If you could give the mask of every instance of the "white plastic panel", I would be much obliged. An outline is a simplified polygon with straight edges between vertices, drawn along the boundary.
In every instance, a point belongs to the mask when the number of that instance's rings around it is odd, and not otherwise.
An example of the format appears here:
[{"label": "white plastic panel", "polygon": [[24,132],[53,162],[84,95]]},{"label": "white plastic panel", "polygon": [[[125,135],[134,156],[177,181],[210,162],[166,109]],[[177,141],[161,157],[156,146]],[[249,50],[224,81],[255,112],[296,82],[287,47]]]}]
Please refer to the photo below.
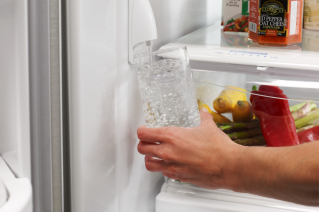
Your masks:
[{"label": "white plastic panel", "polygon": [[14,175],[6,163],[0,155],[0,171],[1,169],[0,175],[0,179],[3,181],[15,179],[15,176]]},{"label": "white plastic panel", "polygon": [[6,162],[9,166],[13,174],[17,177],[21,177],[20,174],[19,168],[18,153],[16,150],[12,150],[12,151],[7,152],[2,155],[2,157]]},{"label": "white plastic panel", "polygon": [[17,135],[16,131],[17,125],[17,116],[16,111],[18,110],[17,106],[17,99],[14,97],[17,96],[18,91],[17,84],[17,69],[15,61],[16,55],[15,47],[10,45],[16,43],[12,36],[15,34],[15,30],[14,26],[15,18],[12,14],[14,13],[14,4],[12,4],[13,1],[6,0],[8,1],[1,1],[0,10],[0,26],[5,29],[0,34],[0,46],[2,47],[0,50],[0,62],[1,66],[0,79],[0,96],[2,100],[2,104],[0,104],[0,111],[1,115],[0,124],[1,131],[0,136],[0,153],[3,153],[9,150],[17,148]]},{"label": "white plastic panel", "polygon": [[240,194],[227,190],[210,190],[197,188],[194,186],[182,183],[175,186],[170,186],[166,183],[164,183],[160,194],[156,198],[156,212],[174,212],[178,211],[187,212],[228,212],[279,212],[317,212],[319,208],[313,207],[308,207],[285,202],[257,196],[248,194]]},{"label": "white plastic panel", "polygon": [[6,188],[5,187],[0,178],[0,209],[6,202],[8,197]]},{"label": "white plastic panel", "polygon": [[8,201],[0,208],[0,212],[32,212],[32,189],[31,184],[29,179],[25,178],[18,178],[20,179],[16,179],[8,181],[4,181],[4,183],[7,189],[10,196],[9,197]]},{"label": "white plastic panel", "polygon": [[29,179],[25,178],[16,178],[9,168],[4,160],[0,156],[0,181],[2,181],[6,194],[6,201],[0,207],[0,212],[32,212],[32,189],[31,184]]},{"label": "white plastic panel", "polygon": [[[257,70],[256,67],[266,67],[288,69],[304,70],[319,71],[319,52],[318,48],[319,38],[318,36],[319,32],[315,32],[307,30],[303,30],[304,40],[303,38],[304,45],[302,44],[285,46],[263,46],[253,42],[248,39],[248,33],[241,33],[223,32],[219,21],[214,23],[214,24],[192,33],[162,47],[163,48],[169,48],[181,46],[187,46],[190,60],[194,62],[202,63],[200,62],[209,63],[209,67],[214,67],[216,63],[221,63],[226,65],[231,64],[235,64],[239,69],[241,65],[252,66],[256,71],[264,71],[259,69]],[[309,38],[312,44],[310,48],[309,42]],[[198,68],[194,66],[193,68]]]},{"label": "white plastic panel", "polygon": [[0,1],[0,26],[1,30],[0,37],[0,62],[1,66],[0,71],[0,97],[1,101],[0,108],[0,155],[13,150],[18,152],[18,159],[19,166],[17,171],[21,177],[26,177],[30,179],[30,148],[29,103],[29,92],[28,59],[28,50],[27,1],[11,0]]},{"label": "white plastic panel", "polygon": [[157,50],[164,45],[173,41],[196,30],[211,24],[212,24],[221,18],[221,13],[222,1],[212,0],[150,0],[154,13],[158,30],[158,39],[154,41],[153,50]]},{"label": "white plastic panel", "polygon": [[139,43],[143,42],[152,41],[157,39],[157,28],[155,19],[153,11],[151,6],[148,0],[129,0],[129,30],[128,39],[129,43],[128,47],[129,57],[129,63],[134,65],[133,47]]},{"label": "white plastic panel", "polygon": [[[70,0],[68,6],[69,21],[68,25],[70,62],[69,66],[70,74],[70,109],[72,165],[72,184],[73,210],[77,212],[85,212],[89,211],[100,212],[112,211],[125,212],[148,212],[155,211],[155,197],[159,192],[163,181],[161,173],[151,173],[146,170],[144,164],[144,157],[137,152],[137,140],[136,131],[139,126],[145,124],[140,100],[136,74],[134,68],[128,65],[128,0],[96,0],[92,1],[80,0]],[[220,16],[220,8],[208,7],[210,0],[150,0],[158,26],[159,38],[154,45],[154,49],[158,47],[205,25],[213,21],[207,22],[207,15],[215,12],[216,16]]]}]

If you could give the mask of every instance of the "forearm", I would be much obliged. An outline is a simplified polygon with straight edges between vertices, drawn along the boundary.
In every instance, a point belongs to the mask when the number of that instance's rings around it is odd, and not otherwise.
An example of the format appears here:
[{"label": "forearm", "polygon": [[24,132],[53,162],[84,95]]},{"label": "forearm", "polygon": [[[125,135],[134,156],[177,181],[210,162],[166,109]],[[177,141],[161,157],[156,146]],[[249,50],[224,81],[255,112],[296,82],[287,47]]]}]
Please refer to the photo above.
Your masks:
[{"label": "forearm", "polygon": [[[235,143],[216,126],[210,113],[201,110],[201,116],[202,122],[200,126],[195,128],[180,128],[176,127],[162,128],[151,128],[141,127],[138,131],[138,137],[140,140],[138,147],[138,151],[145,156],[145,165],[148,170],[154,172],[160,172],[168,177],[190,183],[204,188],[215,189],[225,188],[240,192],[245,192],[302,204],[307,205],[318,205],[319,191],[319,141],[292,147],[247,147],[241,146]],[[156,160],[152,157],[160,158],[163,160]]]},{"label": "forearm", "polygon": [[293,147],[272,148],[262,147],[238,147],[236,156],[233,157],[232,168],[228,170],[230,187],[235,191],[247,193],[251,193],[263,196],[270,197],[300,204],[309,205],[319,205],[319,142],[313,142],[311,143]]}]

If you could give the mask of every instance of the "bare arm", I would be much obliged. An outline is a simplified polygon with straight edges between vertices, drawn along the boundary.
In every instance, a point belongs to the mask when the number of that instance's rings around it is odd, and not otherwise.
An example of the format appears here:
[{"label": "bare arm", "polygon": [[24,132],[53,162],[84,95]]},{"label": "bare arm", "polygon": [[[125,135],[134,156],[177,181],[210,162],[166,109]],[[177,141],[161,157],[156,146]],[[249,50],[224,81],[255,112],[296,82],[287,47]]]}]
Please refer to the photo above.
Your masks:
[{"label": "bare arm", "polygon": [[237,162],[237,168],[233,170],[233,176],[237,177],[234,182],[233,190],[241,192],[251,193],[259,195],[278,199],[305,205],[315,206],[319,206],[319,142],[313,142],[311,143],[305,144],[293,147],[271,148],[259,147],[244,147],[242,151],[242,155]]},{"label": "bare arm", "polygon": [[[162,172],[165,176],[194,184],[204,188],[216,189],[220,188],[229,189],[239,192],[245,192],[311,206],[319,206],[319,142],[314,142],[293,147],[268,148],[266,147],[246,147],[238,145],[230,140],[228,136],[218,129],[209,113],[201,112],[202,124],[198,127],[190,129],[173,127],[148,129],[144,127],[138,128],[138,136],[140,140],[138,147],[138,151],[145,156],[145,165],[148,170],[155,172]],[[162,160],[153,159],[153,157],[161,158]]]}]

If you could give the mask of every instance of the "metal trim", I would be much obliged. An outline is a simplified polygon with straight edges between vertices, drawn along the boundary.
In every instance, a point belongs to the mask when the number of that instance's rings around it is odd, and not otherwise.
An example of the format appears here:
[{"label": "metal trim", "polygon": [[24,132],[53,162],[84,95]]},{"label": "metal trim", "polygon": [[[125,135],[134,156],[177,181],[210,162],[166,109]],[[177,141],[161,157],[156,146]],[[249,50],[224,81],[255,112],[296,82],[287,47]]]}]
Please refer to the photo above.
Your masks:
[{"label": "metal trim", "polygon": [[31,149],[31,171],[33,195],[33,208],[34,212],[48,212],[53,210],[52,191],[52,173],[51,142],[51,115],[50,82],[50,38],[49,31],[50,27],[49,22],[49,0],[38,1],[36,0],[28,0],[28,13],[29,59],[30,113],[30,130],[31,137],[30,141]]},{"label": "metal trim", "polygon": [[70,146],[69,109],[69,89],[68,58],[68,48],[67,35],[68,37],[67,30],[67,1],[61,1],[60,8],[60,37],[61,39],[60,44],[61,58],[60,56],[61,66],[61,88],[62,122],[62,157],[63,187],[63,211],[68,212],[72,212],[71,191],[71,169]]},{"label": "metal trim", "polygon": [[33,204],[34,212],[58,212],[63,211],[67,212],[71,211],[70,170],[69,126],[68,99],[68,83],[66,26],[66,1],[58,0],[28,0],[29,48],[30,111],[31,139],[31,151],[33,198]]}]

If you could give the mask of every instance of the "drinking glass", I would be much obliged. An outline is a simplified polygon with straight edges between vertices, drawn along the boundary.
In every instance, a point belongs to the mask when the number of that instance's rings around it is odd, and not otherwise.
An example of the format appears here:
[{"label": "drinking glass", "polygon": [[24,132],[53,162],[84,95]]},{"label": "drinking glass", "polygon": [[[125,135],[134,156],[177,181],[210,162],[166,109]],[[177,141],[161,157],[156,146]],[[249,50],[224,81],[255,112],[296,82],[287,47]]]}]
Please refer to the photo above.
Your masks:
[{"label": "drinking glass", "polygon": [[137,74],[141,98],[147,127],[166,127],[170,126],[189,127],[196,127],[201,123],[195,91],[192,79],[192,74],[187,53],[186,47],[180,47],[178,48],[172,48],[141,54],[135,56],[135,66],[137,70]]}]

